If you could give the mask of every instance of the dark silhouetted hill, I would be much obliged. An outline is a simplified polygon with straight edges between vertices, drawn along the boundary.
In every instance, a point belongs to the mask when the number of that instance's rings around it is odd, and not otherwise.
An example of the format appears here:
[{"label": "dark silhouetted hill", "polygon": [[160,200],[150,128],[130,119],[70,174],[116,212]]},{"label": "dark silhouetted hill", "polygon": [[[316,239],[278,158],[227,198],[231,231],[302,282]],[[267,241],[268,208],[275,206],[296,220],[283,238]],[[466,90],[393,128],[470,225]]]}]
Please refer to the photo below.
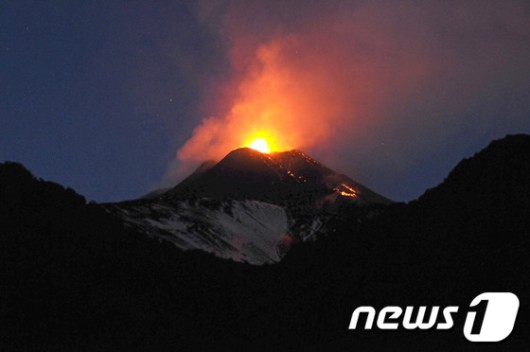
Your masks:
[{"label": "dark silhouetted hill", "polygon": [[[217,259],[202,253],[178,251],[170,244],[153,241],[123,229],[119,222],[108,215],[96,204],[86,204],[83,198],[57,185],[36,179],[19,164],[0,164],[0,281],[0,343],[3,350],[152,350],[201,349],[236,344],[240,348],[291,350],[304,348],[308,350],[484,350],[521,351],[529,349],[530,249],[530,158],[530,135],[516,135],[496,141],[474,156],[459,163],[443,183],[409,204],[394,204],[376,209],[378,216],[371,216],[369,206],[362,221],[351,221],[354,208],[344,207],[332,218],[332,234],[315,242],[296,245],[278,265],[250,266]],[[353,310],[360,305],[383,306],[460,305],[453,330],[445,331],[348,331],[348,325]],[[466,308],[476,295],[491,291],[511,291],[519,297],[521,305],[514,331],[504,342],[490,344],[473,344],[465,339],[462,331]]]}]

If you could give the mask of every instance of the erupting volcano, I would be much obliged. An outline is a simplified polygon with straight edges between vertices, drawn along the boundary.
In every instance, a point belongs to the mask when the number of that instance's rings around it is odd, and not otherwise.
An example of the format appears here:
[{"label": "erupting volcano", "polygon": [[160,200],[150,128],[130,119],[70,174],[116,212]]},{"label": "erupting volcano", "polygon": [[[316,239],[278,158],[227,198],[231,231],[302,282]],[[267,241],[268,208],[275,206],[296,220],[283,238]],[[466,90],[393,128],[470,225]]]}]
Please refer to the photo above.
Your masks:
[{"label": "erupting volcano", "polygon": [[255,137],[244,147],[232,151],[218,162],[210,161],[202,163],[193,173],[172,189],[157,193],[149,198],[109,205],[108,209],[122,218],[127,225],[152,236],[173,242],[178,247],[185,250],[199,249],[213,253],[220,257],[257,264],[277,262],[295,242],[313,240],[318,236],[327,234],[327,223],[331,215],[344,206],[364,208],[390,203],[390,201],[344,175],[333,171],[299,150],[277,151],[269,140],[263,137]]}]

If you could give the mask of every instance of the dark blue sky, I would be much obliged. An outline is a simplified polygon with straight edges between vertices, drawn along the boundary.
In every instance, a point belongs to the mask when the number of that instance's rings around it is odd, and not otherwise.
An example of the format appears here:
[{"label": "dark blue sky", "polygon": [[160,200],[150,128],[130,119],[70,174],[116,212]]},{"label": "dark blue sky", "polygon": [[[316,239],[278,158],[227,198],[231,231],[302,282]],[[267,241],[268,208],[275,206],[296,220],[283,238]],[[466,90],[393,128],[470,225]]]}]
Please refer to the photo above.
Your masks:
[{"label": "dark blue sky", "polygon": [[[175,58],[180,55],[179,51],[199,62],[207,60],[210,42],[184,5],[176,4],[153,7],[138,3],[111,1],[64,2],[17,1],[2,5],[0,15],[1,52],[0,79],[0,119],[0,160],[13,160],[21,162],[38,176],[72,187],[89,198],[101,201],[122,199],[137,196],[161,179],[178,146],[188,135],[195,122],[190,118],[198,96],[196,82],[181,71]],[[175,52],[161,48],[165,45]]]},{"label": "dark blue sky", "polygon": [[[225,30],[227,20],[243,22],[253,34],[268,35],[268,23],[282,22],[283,30],[304,33],[304,22],[293,17],[298,13],[312,21],[319,11],[312,11],[295,4],[280,12],[270,8],[261,24],[261,13],[236,12],[225,2],[213,10],[209,1],[197,6],[186,2],[94,1],[73,2],[57,1],[13,1],[0,6],[0,161],[9,160],[21,162],[37,176],[71,187],[91,200],[112,201],[135,198],[160,183],[179,149],[204,117],[214,113],[205,102],[215,91],[215,82],[225,82],[234,72],[227,57],[232,28]],[[530,45],[528,25],[529,11],[523,2],[514,1],[521,11],[507,11],[506,17],[515,27],[499,27],[497,22],[492,22],[492,34],[479,31],[486,22],[461,30],[475,38],[502,41],[500,55],[481,42],[464,42],[460,32],[447,27],[445,9],[434,9],[425,20],[435,22],[440,18],[445,20],[432,38],[442,43],[433,51],[450,48],[451,59],[458,63],[454,78],[441,68],[443,84],[434,79],[422,85],[430,94],[414,94],[413,98],[384,103],[386,114],[398,117],[391,123],[366,127],[376,138],[366,138],[365,148],[349,145],[346,138],[334,149],[336,157],[325,161],[326,153],[317,148],[308,152],[324,163],[337,168],[384,195],[399,200],[413,199],[441,181],[457,161],[481,149],[492,139],[511,133],[530,131]],[[485,82],[478,81],[462,91],[472,93],[465,103],[444,104],[455,100],[452,91],[461,96],[459,77],[469,73],[472,78],[488,76]],[[213,11],[231,11],[237,15],[224,17],[222,26]],[[426,114],[435,117],[440,124],[424,123],[418,116]],[[470,60],[493,55],[499,59],[473,64]],[[437,138],[437,131],[451,125],[449,134]],[[430,38],[420,38],[421,43],[431,43]],[[293,16],[278,16],[286,12],[292,11]],[[312,1],[310,6],[318,8],[320,3]],[[402,162],[416,153],[410,162]],[[409,28],[410,24],[403,20],[403,26]],[[520,16],[511,22],[510,16]]]}]

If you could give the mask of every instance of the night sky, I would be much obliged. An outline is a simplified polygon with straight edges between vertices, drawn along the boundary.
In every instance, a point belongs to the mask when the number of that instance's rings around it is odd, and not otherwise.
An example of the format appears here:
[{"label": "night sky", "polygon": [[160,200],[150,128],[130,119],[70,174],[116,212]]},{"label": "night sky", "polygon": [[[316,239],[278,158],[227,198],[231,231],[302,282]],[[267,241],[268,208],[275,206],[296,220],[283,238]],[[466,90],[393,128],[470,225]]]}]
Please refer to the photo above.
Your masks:
[{"label": "night sky", "polygon": [[428,1],[169,1],[165,2],[119,1],[13,1],[0,4],[0,161],[19,161],[40,177],[71,187],[92,201],[114,201],[135,198],[154,188],[176,182],[203,159],[220,157],[241,144],[249,134],[266,129],[284,146],[298,148],[393,200],[411,200],[442,181],[456,163],[486,146],[490,140],[512,133],[530,133],[530,3],[526,1],[464,1],[450,2]]}]

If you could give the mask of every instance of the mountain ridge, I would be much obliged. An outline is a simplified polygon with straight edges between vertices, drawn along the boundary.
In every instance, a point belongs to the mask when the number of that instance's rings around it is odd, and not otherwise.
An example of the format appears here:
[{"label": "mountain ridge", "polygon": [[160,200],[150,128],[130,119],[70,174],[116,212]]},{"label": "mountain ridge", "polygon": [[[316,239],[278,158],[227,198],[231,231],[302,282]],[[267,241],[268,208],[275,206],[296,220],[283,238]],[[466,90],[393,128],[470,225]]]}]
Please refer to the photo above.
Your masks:
[{"label": "mountain ridge", "polygon": [[[254,348],[258,345],[284,351],[295,348],[341,350],[354,348],[376,350],[473,350],[482,349],[525,350],[529,349],[530,310],[526,302],[530,296],[529,251],[530,219],[525,199],[530,198],[529,135],[523,135],[515,142],[510,136],[492,144],[480,162],[464,162],[459,171],[439,185],[436,192],[407,204],[397,203],[388,206],[372,221],[352,221],[356,210],[344,206],[332,219],[334,233],[293,247],[278,264],[257,266],[220,259],[201,251],[180,251],[173,245],[124,228],[119,220],[105,212],[101,205],[86,203],[83,197],[59,185],[37,179],[20,164],[0,164],[0,310],[0,347],[4,350],[142,350],[186,348],[205,348],[222,344]],[[435,306],[458,305],[464,310],[455,315],[455,328],[445,331],[352,331],[347,329],[354,307],[368,305],[379,309],[388,305]],[[522,302],[512,335],[498,344],[478,345],[463,338],[462,328],[471,299],[483,292],[514,292]],[[507,183],[508,187],[474,187],[474,183],[490,185],[490,180]],[[478,183],[477,176],[484,173],[488,176]]]}]

